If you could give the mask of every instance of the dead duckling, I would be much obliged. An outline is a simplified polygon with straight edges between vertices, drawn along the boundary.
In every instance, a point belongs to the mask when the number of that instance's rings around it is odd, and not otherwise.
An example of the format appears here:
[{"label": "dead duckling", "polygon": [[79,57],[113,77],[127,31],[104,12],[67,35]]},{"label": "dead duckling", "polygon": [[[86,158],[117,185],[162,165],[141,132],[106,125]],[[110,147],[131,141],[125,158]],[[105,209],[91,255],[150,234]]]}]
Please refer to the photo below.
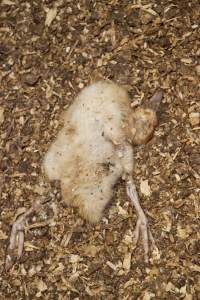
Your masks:
[{"label": "dead duckling", "polygon": [[[82,217],[90,222],[95,223],[101,219],[103,212],[113,195],[113,189],[119,179],[122,178],[126,181],[126,189],[128,197],[134,206],[137,212],[138,218],[134,234],[134,244],[136,244],[141,233],[145,255],[145,261],[148,261],[149,241],[155,244],[144,212],[140,205],[138,195],[132,177],[134,165],[133,154],[133,146],[146,143],[152,136],[157,123],[157,119],[156,112],[162,100],[162,91],[157,91],[145,106],[132,109],[130,99],[125,89],[117,84],[107,81],[100,81],[90,85],[82,90],[73,103],[64,113],[62,117],[63,121],[63,126],[56,139],[52,144],[44,157],[43,164],[44,172],[49,180],[59,180],[61,184],[62,198],[67,204],[78,208],[79,212]],[[38,201],[23,215],[21,215],[13,225],[5,264],[9,267],[12,261],[12,253],[16,245],[16,237],[18,234],[18,258],[22,255],[24,239],[24,228],[28,218],[42,206],[42,201]]]}]

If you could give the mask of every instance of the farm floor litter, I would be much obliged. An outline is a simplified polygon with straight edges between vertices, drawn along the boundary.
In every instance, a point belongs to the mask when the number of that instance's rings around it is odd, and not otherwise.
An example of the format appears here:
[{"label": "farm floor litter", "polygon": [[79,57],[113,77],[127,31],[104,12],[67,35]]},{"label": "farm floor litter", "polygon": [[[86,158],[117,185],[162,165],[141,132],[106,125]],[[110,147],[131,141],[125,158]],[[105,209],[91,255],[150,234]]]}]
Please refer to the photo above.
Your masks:
[{"label": "farm floor litter", "polygon": [[[190,300],[200,299],[200,129],[200,5],[198,0],[105,1],[79,0],[39,1],[2,0],[0,6],[0,208],[0,299],[84,299],[106,299],[135,300],[179,299]],[[159,114],[159,124],[153,138],[147,145],[134,148],[135,160],[134,177],[143,207],[146,212],[159,252],[150,252],[151,258],[150,264],[145,264],[141,243],[134,250],[132,244],[133,232],[136,221],[135,211],[127,199],[123,182],[119,182],[115,190],[115,197],[100,223],[94,226],[82,221],[75,210],[65,206],[61,199],[59,182],[48,183],[43,174],[41,164],[44,155],[60,128],[60,116],[63,110],[67,108],[81,89],[88,84],[99,79],[109,79],[124,85],[130,93],[133,107],[138,106],[144,99],[148,98],[159,88],[164,89],[164,99]],[[48,204],[29,223],[26,231],[24,255],[20,262],[16,263],[7,274],[4,269],[4,259],[12,222],[41,195],[49,198]]]}]

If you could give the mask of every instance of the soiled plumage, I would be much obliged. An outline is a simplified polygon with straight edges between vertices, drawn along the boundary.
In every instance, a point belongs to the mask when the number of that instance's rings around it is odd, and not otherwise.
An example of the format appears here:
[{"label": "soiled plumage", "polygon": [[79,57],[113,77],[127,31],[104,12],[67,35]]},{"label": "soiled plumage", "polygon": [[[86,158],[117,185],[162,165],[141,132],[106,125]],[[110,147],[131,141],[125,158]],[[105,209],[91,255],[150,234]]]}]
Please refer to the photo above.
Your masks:
[{"label": "soiled plumage", "polygon": [[[156,123],[156,114],[151,110],[138,108],[135,113],[131,108],[131,103],[127,93],[123,88],[116,84],[104,81],[94,83],[82,90],[71,106],[65,113],[63,117],[64,126],[51,146],[44,159],[44,170],[47,176],[51,180],[60,180],[63,200],[70,205],[78,207],[81,215],[91,222],[98,222],[105,207],[112,197],[113,191],[113,187],[117,181],[124,173],[131,174],[133,167],[133,152],[130,142],[143,143],[143,135],[148,140],[149,132],[149,127],[152,132]],[[145,120],[143,128],[140,128],[142,118]]]},{"label": "soiled plumage", "polygon": [[[124,134],[124,128],[130,109],[130,100],[125,90],[115,84],[102,81],[93,84],[83,90],[63,116],[64,126],[51,146],[44,159],[44,170],[50,180],[60,180],[63,199],[70,205],[78,207],[81,215],[89,221],[94,222],[99,220],[106,205],[112,197],[113,189],[114,185],[123,173],[123,167],[121,162],[115,149],[115,145],[112,141],[117,144],[123,144],[127,138]],[[133,158],[132,154],[128,167],[131,172],[133,165]]]}]

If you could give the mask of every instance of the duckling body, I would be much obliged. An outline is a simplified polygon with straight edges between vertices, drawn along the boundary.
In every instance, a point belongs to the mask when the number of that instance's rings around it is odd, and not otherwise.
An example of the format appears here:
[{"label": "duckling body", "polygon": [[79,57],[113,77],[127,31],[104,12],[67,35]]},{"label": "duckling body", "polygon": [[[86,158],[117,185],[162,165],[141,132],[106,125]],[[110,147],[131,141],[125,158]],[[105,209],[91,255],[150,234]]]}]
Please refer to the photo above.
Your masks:
[{"label": "duckling body", "polygon": [[[64,114],[63,119],[64,125],[60,132],[45,156],[43,165],[45,173],[50,180],[60,180],[63,199],[67,204],[78,207],[81,215],[91,222],[97,222],[101,218],[103,210],[112,197],[114,185],[123,174],[125,168],[117,150],[120,145],[127,144],[127,140],[128,136],[126,123],[130,112],[130,100],[125,90],[117,85],[109,82],[101,81],[89,86],[82,90],[71,106]],[[129,160],[128,171],[131,172],[133,168],[133,157],[131,144],[129,147]]]}]

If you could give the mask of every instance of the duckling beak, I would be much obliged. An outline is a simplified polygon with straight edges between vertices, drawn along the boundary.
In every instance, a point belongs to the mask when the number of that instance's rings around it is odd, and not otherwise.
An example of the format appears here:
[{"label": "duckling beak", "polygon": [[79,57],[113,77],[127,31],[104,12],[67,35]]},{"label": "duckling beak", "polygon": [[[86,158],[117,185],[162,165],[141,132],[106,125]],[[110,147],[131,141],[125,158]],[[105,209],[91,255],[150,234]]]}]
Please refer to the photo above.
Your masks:
[{"label": "duckling beak", "polygon": [[161,90],[156,91],[156,92],[151,98],[148,102],[147,105],[147,107],[151,109],[156,112],[158,109],[161,103],[163,96],[163,90],[159,89]]}]

